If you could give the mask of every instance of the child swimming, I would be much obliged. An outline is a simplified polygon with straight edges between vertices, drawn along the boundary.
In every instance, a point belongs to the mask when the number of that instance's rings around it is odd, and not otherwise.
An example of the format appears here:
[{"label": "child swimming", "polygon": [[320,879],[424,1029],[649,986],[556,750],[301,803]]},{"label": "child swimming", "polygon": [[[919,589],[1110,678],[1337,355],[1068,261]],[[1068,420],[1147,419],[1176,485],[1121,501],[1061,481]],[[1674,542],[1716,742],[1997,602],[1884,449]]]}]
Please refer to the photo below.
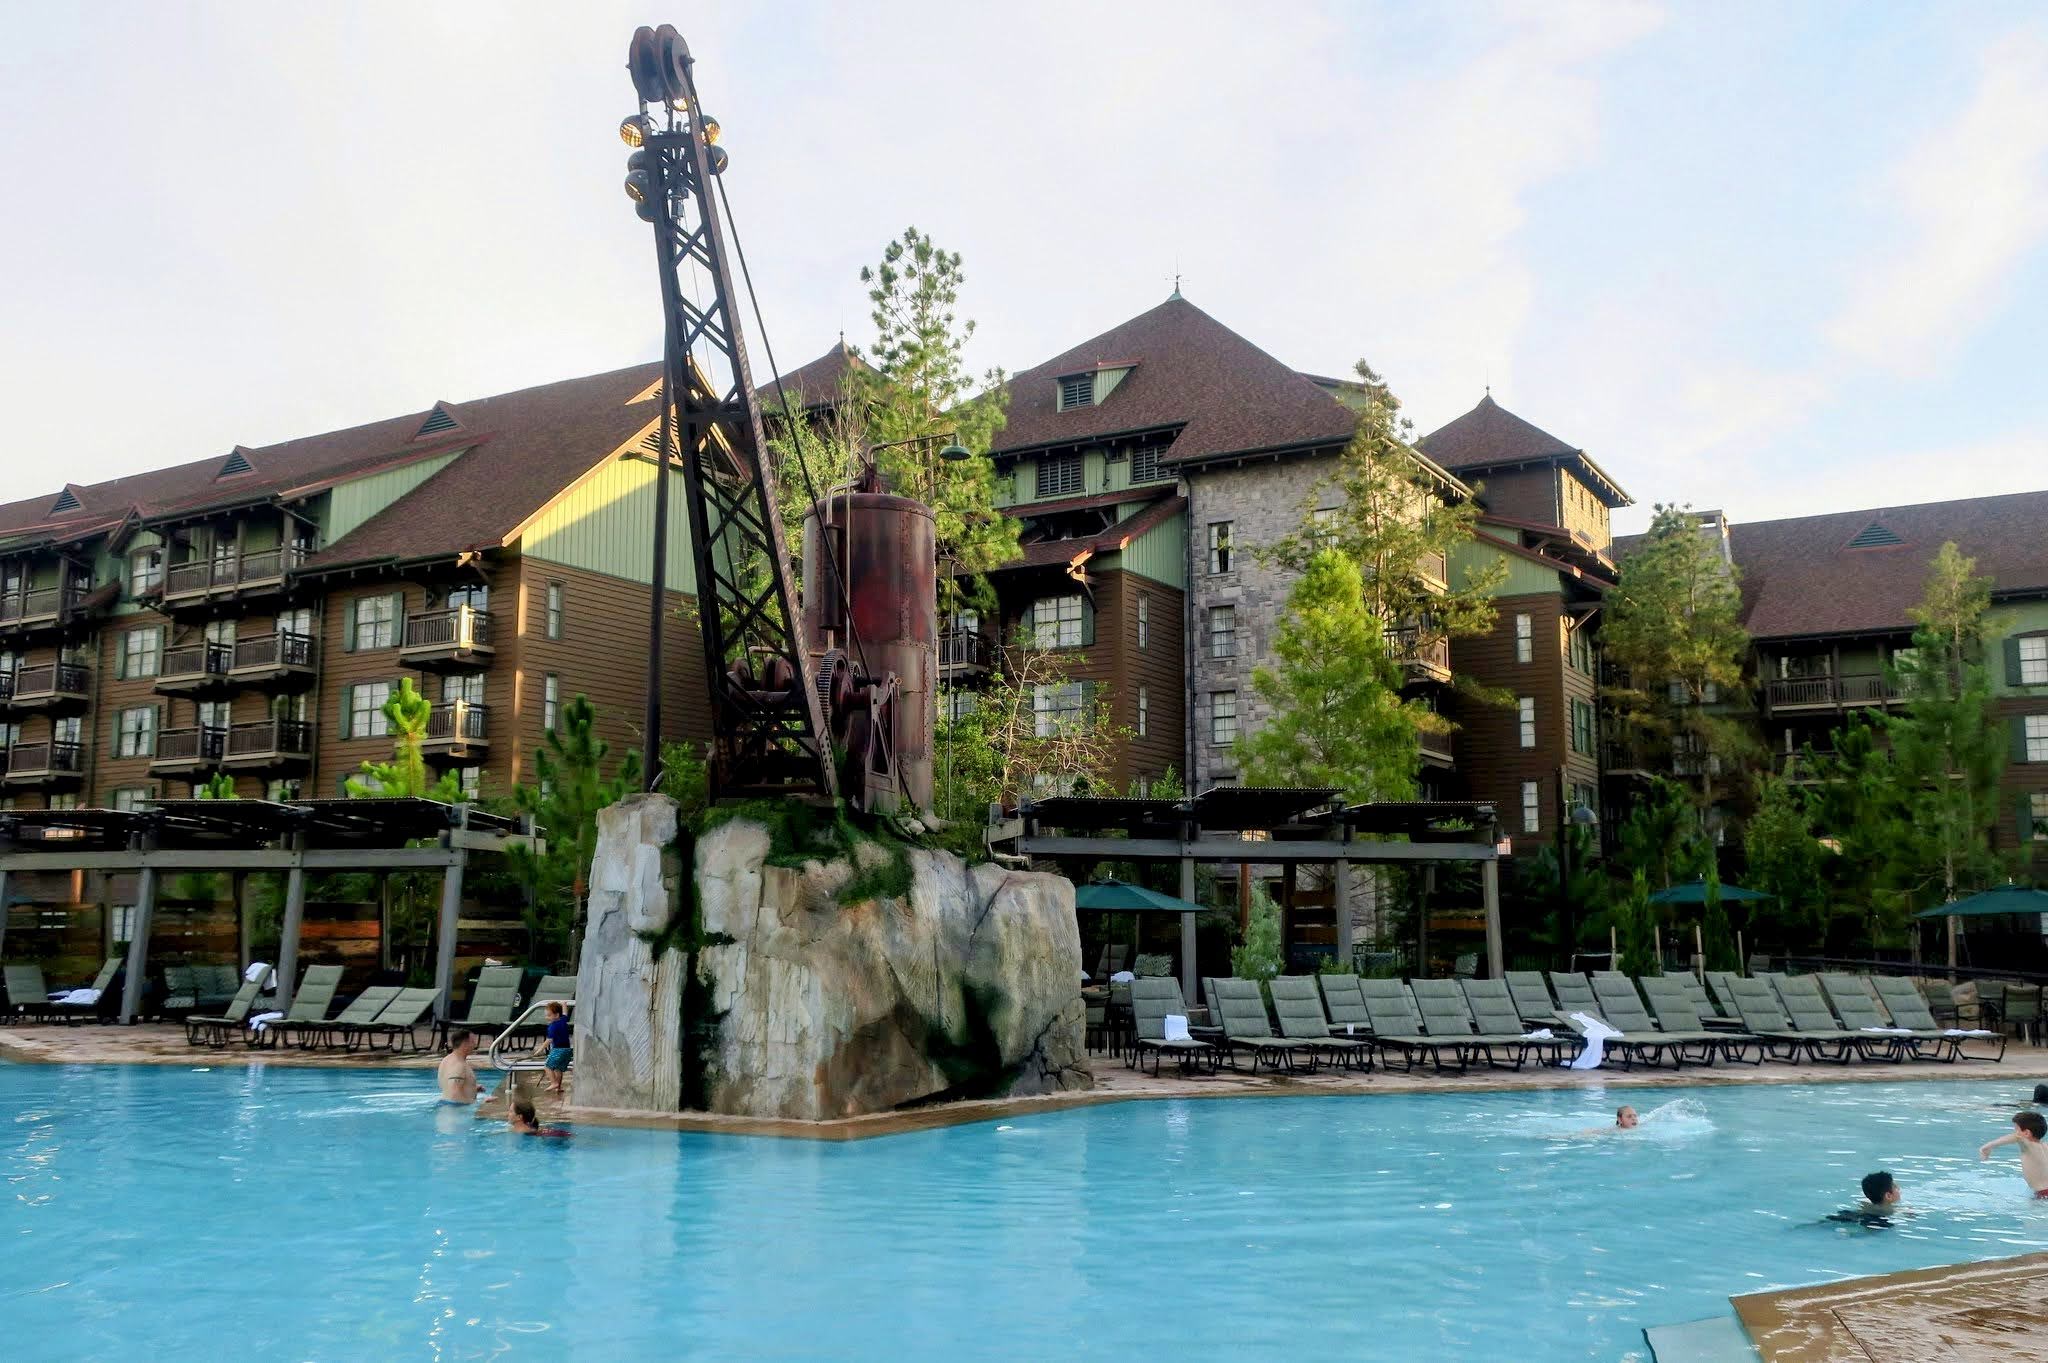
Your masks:
[{"label": "child swimming", "polygon": [[2012,1117],[2013,1131],[1986,1143],[1979,1150],[1980,1161],[1989,1159],[1992,1149],[2009,1144],[2018,1145],[2020,1154],[2020,1172],[2035,1198],[2048,1199],[2048,1145],[2043,1144],[2044,1137],[2048,1137],[2048,1118],[2037,1112],[2021,1112]]}]

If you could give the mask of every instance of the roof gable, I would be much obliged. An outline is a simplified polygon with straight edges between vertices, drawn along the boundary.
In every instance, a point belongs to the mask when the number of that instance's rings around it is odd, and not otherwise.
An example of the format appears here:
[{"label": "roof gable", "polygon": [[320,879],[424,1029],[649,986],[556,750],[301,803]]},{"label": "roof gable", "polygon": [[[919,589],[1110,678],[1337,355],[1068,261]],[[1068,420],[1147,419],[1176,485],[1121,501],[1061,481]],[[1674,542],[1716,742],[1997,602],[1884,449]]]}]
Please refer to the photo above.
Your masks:
[{"label": "roof gable", "polygon": [[245,475],[255,471],[255,467],[249,456],[249,452],[243,446],[236,446],[222,463],[216,476],[216,480]]},{"label": "roof gable", "polygon": [[1474,474],[1507,466],[1533,463],[1570,462],[1611,508],[1630,505],[1633,499],[1581,450],[1498,405],[1488,393],[1470,410],[1420,439],[1416,445],[1442,467],[1456,474]]},{"label": "roof gable", "polygon": [[50,514],[58,515],[81,510],[84,504],[82,491],[77,484],[67,484],[53,500],[49,508]]},{"label": "roof gable", "polygon": [[461,424],[444,403],[437,402],[430,411],[414,434],[413,439],[417,440],[445,434],[461,429]]}]

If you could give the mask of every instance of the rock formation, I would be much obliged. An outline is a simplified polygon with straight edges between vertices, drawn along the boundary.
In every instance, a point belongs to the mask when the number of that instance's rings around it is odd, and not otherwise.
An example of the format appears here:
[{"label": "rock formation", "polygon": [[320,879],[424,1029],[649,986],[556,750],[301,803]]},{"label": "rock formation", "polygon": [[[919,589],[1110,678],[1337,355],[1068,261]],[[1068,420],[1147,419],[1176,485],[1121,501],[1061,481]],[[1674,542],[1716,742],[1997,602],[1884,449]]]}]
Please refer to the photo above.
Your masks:
[{"label": "rock formation", "polygon": [[599,834],[590,875],[588,925],[579,971],[575,1014],[575,1092],[578,1105],[660,1112],[677,1111],[681,1100],[681,1047],[679,1026],[686,958],[671,949],[657,954],[641,934],[659,935],[670,926],[680,886],[681,868],[672,851],[677,832],[677,805],[669,797],[640,793],[599,812]]}]

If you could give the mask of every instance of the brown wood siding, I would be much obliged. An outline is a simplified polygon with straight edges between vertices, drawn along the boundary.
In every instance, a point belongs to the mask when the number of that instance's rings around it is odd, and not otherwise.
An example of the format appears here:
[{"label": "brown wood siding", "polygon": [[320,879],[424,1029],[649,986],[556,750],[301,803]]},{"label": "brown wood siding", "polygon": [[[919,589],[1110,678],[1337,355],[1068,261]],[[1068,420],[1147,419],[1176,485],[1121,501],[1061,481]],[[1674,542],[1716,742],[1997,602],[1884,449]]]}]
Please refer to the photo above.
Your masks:
[{"label": "brown wood siding", "polygon": [[[173,725],[173,698],[154,693],[155,677],[117,679],[117,668],[127,635],[134,630],[158,629],[163,647],[168,647],[177,632],[169,622],[150,612],[115,617],[99,632],[93,652],[95,669],[95,704],[88,720],[91,770],[86,803],[112,805],[114,791],[126,788],[148,789],[159,795],[185,795],[183,782],[171,789],[149,775],[149,756],[119,759],[117,742],[121,711],[132,708],[154,707],[158,733]],[[190,704],[184,704],[189,722]]]},{"label": "brown wood siding", "polygon": [[1482,478],[1479,499],[1487,511],[1497,515],[1551,525],[1559,524],[1558,471],[1548,466],[1491,473]]},{"label": "brown wood siding", "polygon": [[[1559,767],[1565,767],[1565,781],[1598,787],[1598,756],[1571,754],[1568,697],[1592,698],[1593,681],[1570,670],[1566,664],[1561,596],[1548,593],[1498,598],[1496,626],[1489,634],[1452,641],[1452,661],[1455,671],[1514,697],[1532,697],[1535,703],[1536,745],[1521,747],[1517,707],[1496,707],[1459,695],[1444,707],[1461,726],[1453,736],[1459,780],[1468,797],[1496,804],[1503,833],[1518,844],[1551,842],[1559,816]],[[1521,785],[1529,780],[1538,783],[1539,831],[1533,835],[1523,832]],[[1516,662],[1516,615],[1529,614],[1533,633],[1530,663]]]},{"label": "brown wood siding", "polygon": [[[2009,760],[2001,779],[1994,844],[2000,848],[2019,848],[2018,808],[2022,799],[2033,793],[2048,793],[2048,764]],[[2016,716],[2048,713],[2048,700],[2032,697],[2001,698],[1995,704],[2003,742]],[[2048,841],[2028,844],[2029,862],[2048,862]]]},{"label": "brown wood siding", "polygon": [[1608,509],[1586,484],[1565,470],[1559,470],[1557,474],[1562,505],[1563,527],[1585,536],[1598,548],[1604,550],[1610,547],[1612,542]]}]

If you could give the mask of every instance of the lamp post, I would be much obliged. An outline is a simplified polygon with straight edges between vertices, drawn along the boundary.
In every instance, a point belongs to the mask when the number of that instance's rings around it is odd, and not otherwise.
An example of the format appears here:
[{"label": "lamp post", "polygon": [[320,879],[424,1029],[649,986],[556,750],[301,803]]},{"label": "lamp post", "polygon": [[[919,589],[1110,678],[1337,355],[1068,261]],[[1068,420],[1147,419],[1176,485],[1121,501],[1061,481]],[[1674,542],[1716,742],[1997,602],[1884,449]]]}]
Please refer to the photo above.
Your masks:
[{"label": "lamp post", "polygon": [[1569,951],[1568,968],[1576,970],[1576,906],[1571,893],[1571,831],[1574,827],[1590,829],[1597,828],[1599,821],[1597,813],[1583,801],[1572,804],[1564,767],[1560,766],[1558,772],[1559,806],[1562,814],[1557,837],[1558,857],[1563,918]]}]

